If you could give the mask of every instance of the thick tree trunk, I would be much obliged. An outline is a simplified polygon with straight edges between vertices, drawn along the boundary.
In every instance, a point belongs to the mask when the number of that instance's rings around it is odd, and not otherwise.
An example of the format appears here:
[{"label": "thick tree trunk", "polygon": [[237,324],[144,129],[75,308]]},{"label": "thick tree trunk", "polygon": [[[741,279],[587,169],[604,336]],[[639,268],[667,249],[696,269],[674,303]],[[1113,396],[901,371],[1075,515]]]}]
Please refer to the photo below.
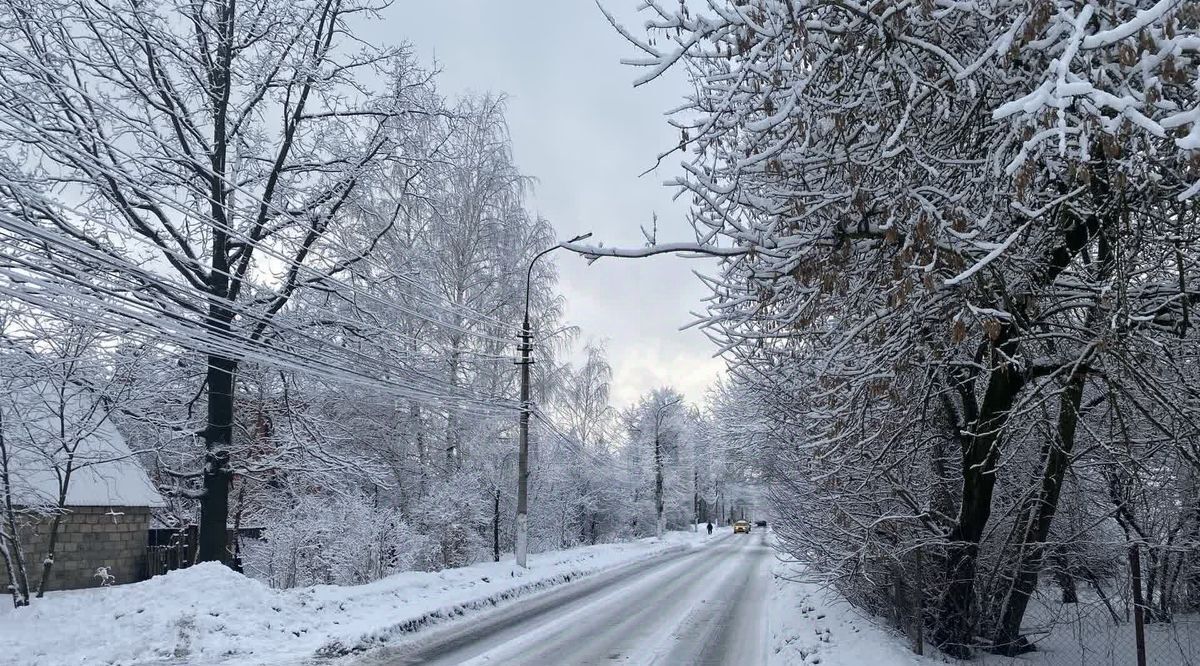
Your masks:
[{"label": "thick tree trunk", "polygon": [[1073,372],[1060,398],[1060,408],[1056,438],[1043,449],[1042,455],[1044,472],[1040,492],[1023,513],[1030,516],[1019,544],[1022,550],[1017,562],[1015,577],[1002,614],[1000,626],[993,642],[997,652],[1011,656],[1028,651],[1030,647],[1020,634],[1020,628],[1029,599],[1035,589],[1044,558],[1044,543],[1053,522],[1074,443],[1086,374],[1080,370]]},{"label": "thick tree trunk", "polygon": [[967,658],[974,642],[975,598],[975,582],[979,544],[989,518],[995,482],[995,469],[999,453],[999,441],[1010,411],[1023,384],[1023,379],[1012,362],[1019,346],[1006,326],[1002,339],[994,344],[990,357],[993,367],[978,417],[972,420],[973,434],[966,440],[962,454],[962,500],[956,524],[948,538],[946,565],[947,588],[943,596],[935,638],[940,647],[950,655],[959,658]]},{"label": "thick tree trunk", "polygon": [[[229,231],[233,224],[228,207],[229,184],[226,179],[228,143],[227,113],[232,87],[233,32],[236,12],[233,3],[227,2],[219,6],[219,29],[222,36],[211,72],[212,128],[212,145],[209,207],[213,226],[211,235],[212,269],[208,274],[209,310],[205,323],[210,332],[219,338],[230,336],[234,314],[229,302],[236,299],[236,287],[233,283]],[[215,561],[224,562],[229,558],[227,543],[228,498],[232,477],[230,466],[234,409],[234,382],[238,361],[210,353],[206,377],[207,393],[207,422],[205,430],[205,458],[202,476],[203,490],[200,500],[200,517],[197,562]]]},{"label": "thick tree trunk", "polygon": [[205,433],[205,462],[203,474],[203,492],[200,502],[200,526],[197,562],[213,561],[226,562],[229,558],[227,543],[228,497],[232,479],[230,464],[230,448],[232,444],[234,405],[234,380],[237,367],[237,361],[210,355],[207,375],[208,395],[208,423]]}]

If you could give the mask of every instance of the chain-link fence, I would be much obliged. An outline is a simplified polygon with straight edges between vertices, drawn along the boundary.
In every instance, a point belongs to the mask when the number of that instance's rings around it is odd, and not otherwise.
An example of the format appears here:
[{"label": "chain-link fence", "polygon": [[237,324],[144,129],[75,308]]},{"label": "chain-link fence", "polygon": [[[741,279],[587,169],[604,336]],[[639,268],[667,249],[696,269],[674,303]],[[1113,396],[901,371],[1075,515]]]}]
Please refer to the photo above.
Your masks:
[{"label": "chain-link fence", "polygon": [[[1158,666],[1200,666],[1200,616],[1177,616],[1168,621],[1145,622],[1140,642],[1132,608],[1117,608],[1090,595],[1083,595],[1075,603],[1062,603],[1058,594],[1039,594],[1032,598],[1023,628],[1034,651],[1015,657],[1004,657],[981,651],[971,663],[993,666],[1017,664],[1056,666],[1136,666],[1141,663]],[[1143,647],[1144,661],[1139,661],[1139,641]]]},{"label": "chain-link fence", "polygon": [[[938,566],[915,552],[905,556],[897,566],[875,578],[879,590],[887,590],[887,594],[878,594],[874,609],[910,640],[913,651],[954,663],[993,666],[1200,666],[1200,610],[1177,600],[1189,596],[1181,590],[1163,600],[1160,583],[1142,579],[1149,567],[1138,559],[1139,550],[1131,547],[1128,556],[1109,569],[1109,575],[1101,577],[1087,571],[1068,573],[1049,566],[1042,574],[1038,587],[1030,599],[1021,625],[1022,649],[1016,656],[1004,656],[988,649],[985,637],[980,636],[969,659],[953,660],[935,647],[932,633],[939,616],[939,591],[929,586],[929,566]],[[1146,593],[1153,584],[1156,593]]]}]

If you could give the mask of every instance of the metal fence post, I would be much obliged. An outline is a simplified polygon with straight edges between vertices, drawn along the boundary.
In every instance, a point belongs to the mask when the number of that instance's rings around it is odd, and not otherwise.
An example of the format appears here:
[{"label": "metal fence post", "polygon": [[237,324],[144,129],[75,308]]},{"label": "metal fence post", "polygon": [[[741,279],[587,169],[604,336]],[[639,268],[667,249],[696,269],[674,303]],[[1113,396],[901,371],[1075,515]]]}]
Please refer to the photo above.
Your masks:
[{"label": "metal fence post", "polygon": [[924,637],[924,595],[925,591],[922,549],[918,548],[915,552],[915,572],[916,576],[915,595],[915,602],[916,610],[915,614],[916,630],[914,650],[917,655],[923,655]]},{"label": "metal fence post", "polygon": [[1144,616],[1139,549],[1137,543],[1131,543],[1129,554],[1129,560],[1134,607],[1134,622],[1137,662],[1138,666],[1146,666],[1147,662],[1146,656],[1144,626]]}]

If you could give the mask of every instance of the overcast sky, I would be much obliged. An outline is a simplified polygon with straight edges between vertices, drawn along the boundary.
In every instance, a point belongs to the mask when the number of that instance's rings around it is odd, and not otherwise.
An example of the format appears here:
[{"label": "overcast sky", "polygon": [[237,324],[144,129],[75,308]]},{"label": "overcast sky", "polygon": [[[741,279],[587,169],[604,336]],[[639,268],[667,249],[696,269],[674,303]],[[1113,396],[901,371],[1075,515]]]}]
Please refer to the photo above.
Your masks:
[{"label": "overcast sky", "polygon": [[[655,156],[679,141],[662,114],[680,104],[686,89],[682,76],[669,77],[635,90],[631,84],[638,72],[618,60],[637,55],[590,0],[398,0],[387,10],[384,21],[369,26],[374,38],[394,43],[408,40],[426,66],[435,61],[441,69],[439,88],[451,97],[468,91],[504,93],[508,98],[507,115],[519,168],[538,180],[532,204],[537,212],[550,220],[563,240],[588,230],[607,245],[638,246],[644,242],[638,225],[650,226],[652,212],[659,215],[659,240],[690,240],[684,204],[671,201],[672,190],[660,184],[678,173],[678,156],[645,177],[637,175],[653,165]],[[694,402],[699,402],[724,365],[712,356],[714,346],[697,330],[680,331],[706,292],[691,270],[712,268],[708,262],[667,256],[636,260],[602,260],[588,266],[582,258],[560,251],[556,255],[568,321],[581,327],[582,341],[605,341],[614,371],[614,403],[622,408],[647,390],[670,384]],[[634,9],[640,0],[606,0],[605,5],[626,27],[639,27],[643,21]]]}]

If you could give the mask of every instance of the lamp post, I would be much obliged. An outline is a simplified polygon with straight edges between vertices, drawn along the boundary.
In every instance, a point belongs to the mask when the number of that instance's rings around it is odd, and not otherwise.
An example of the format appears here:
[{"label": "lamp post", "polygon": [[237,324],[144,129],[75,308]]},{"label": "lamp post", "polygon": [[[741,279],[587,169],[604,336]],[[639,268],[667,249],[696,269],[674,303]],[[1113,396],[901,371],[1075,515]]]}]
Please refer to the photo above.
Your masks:
[{"label": "lamp post", "polygon": [[515,548],[516,564],[527,569],[528,539],[528,428],[531,409],[530,404],[530,372],[532,345],[532,337],[529,313],[531,277],[534,266],[539,258],[569,243],[574,243],[588,238],[593,234],[589,232],[553,246],[539,253],[531,260],[527,273],[523,322],[520,335],[521,343],[519,347],[521,354],[520,367],[520,407],[516,542]]}]

